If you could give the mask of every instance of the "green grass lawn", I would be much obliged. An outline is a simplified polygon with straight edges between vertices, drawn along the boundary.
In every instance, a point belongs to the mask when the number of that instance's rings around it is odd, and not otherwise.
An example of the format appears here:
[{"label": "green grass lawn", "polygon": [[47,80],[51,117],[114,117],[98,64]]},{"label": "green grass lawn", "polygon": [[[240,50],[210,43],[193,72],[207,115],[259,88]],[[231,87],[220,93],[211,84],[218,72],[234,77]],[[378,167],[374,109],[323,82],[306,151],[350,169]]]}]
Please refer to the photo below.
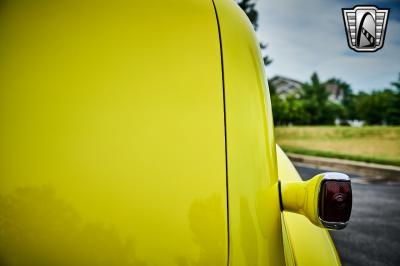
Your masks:
[{"label": "green grass lawn", "polygon": [[276,127],[275,132],[276,141],[286,152],[290,152],[309,155],[338,158],[400,166],[400,127],[389,127],[383,126],[355,128],[349,127],[323,126],[294,126],[292,127]]}]

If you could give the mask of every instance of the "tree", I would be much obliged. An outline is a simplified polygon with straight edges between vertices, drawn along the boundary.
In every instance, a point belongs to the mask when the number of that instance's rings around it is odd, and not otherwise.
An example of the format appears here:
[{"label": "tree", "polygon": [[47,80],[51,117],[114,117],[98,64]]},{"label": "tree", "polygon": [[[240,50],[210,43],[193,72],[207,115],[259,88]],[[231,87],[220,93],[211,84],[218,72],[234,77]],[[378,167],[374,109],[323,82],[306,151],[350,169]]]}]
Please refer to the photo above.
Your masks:
[{"label": "tree", "polygon": [[400,94],[400,74],[399,72],[398,79],[396,82],[392,82],[391,85],[396,88],[396,89]]},{"label": "tree", "polygon": [[294,96],[293,95],[289,95],[286,99],[287,104],[288,108],[287,113],[287,124],[302,125],[308,124],[311,118],[311,115],[306,111],[305,106],[306,106],[304,101],[300,100]]},{"label": "tree", "polygon": [[278,95],[272,93],[271,97],[272,113],[273,113],[274,125],[284,125],[288,124],[288,107],[287,102],[281,99]]},{"label": "tree", "polygon": [[349,84],[337,78],[332,78],[325,82],[328,84],[335,84],[341,91],[343,95],[341,102],[343,108],[341,108],[341,114],[340,118],[343,120],[348,120],[348,119],[352,120],[357,119],[357,115],[355,109],[355,96]]},{"label": "tree", "polygon": [[358,119],[364,120],[367,124],[374,125],[380,125],[384,124],[393,125],[400,125],[400,73],[398,79],[398,80],[390,84],[395,88],[387,88],[383,90],[375,90],[370,93],[360,92],[354,96],[355,109]]},{"label": "tree", "polygon": [[242,0],[238,1],[238,4],[241,8],[246,14],[253,25],[254,29],[257,30],[258,28],[258,12],[255,8],[256,4],[256,2],[252,0]]},{"label": "tree", "polygon": [[[349,84],[339,79],[332,78],[325,82],[321,82],[317,74],[315,72],[311,77],[310,81],[302,85],[300,98],[289,95],[285,98],[281,98],[275,93],[271,93],[271,97],[274,116],[275,125],[302,124],[320,125],[333,124],[338,117],[343,121],[350,119],[356,119],[363,120],[370,125],[400,125],[400,73],[397,81],[390,83],[394,87],[372,91],[371,93],[361,92],[357,94],[353,93]],[[327,89],[327,84],[336,84],[343,94],[343,98],[339,104],[329,100],[330,93]],[[273,91],[275,90],[272,85]]]},{"label": "tree", "polygon": [[392,100],[391,109],[389,113],[389,117],[388,122],[392,124],[399,125],[400,125],[400,73],[399,73],[397,81],[391,83],[391,84],[395,89],[395,94]]},{"label": "tree", "polygon": [[311,77],[311,82],[303,84],[301,98],[304,102],[304,106],[307,113],[310,114],[310,118],[309,123],[314,125],[319,124],[333,124],[333,121],[327,116],[329,111],[327,107],[327,103],[329,95],[329,93],[326,89],[326,85],[320,82],[320,80],[317,74],[313,73]]},{"label": "tree", "polygon": [[[241,8],[244,11],[251,22],[255,31],[258,29],[258,12],[256,9],[256,0],[237,0],[238,4]],[[272,63],[272,59],[267,55],[263,56],[264,65],[266,66]],[[266,43],[260,42],[260,48],[264,51],[267,47]]]},{"label": "tree", "polygon": [[399,124],[399,107],[395,104],[396,98],[396,93],[390,89],[386,89],[382,91],[373,91],[369,94],[364,92],[360,92],[357,96],[356,105],[356,110],[360,118],[370,125]]}]

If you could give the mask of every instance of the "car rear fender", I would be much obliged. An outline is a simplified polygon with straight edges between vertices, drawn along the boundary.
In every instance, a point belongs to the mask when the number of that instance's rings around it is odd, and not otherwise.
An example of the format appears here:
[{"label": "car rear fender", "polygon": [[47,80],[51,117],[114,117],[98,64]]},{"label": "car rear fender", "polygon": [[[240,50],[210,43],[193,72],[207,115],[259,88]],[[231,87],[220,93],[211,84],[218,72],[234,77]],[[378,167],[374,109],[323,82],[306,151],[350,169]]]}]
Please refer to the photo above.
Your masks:
[{"label": "car rear fender", "polygon": [[[284,243],[285,247],[284,247],[286,262],[289,265],[341,265],[337,252],[329,233],[327,229],[320,228],[314,225],[304,216],[299,214],[283,211],[282,214],[282,227]],[[277,154],[278,169],[279,181],[293,181],[301,179],[296,169],[287,156],[277,144],[276,150]]]}]

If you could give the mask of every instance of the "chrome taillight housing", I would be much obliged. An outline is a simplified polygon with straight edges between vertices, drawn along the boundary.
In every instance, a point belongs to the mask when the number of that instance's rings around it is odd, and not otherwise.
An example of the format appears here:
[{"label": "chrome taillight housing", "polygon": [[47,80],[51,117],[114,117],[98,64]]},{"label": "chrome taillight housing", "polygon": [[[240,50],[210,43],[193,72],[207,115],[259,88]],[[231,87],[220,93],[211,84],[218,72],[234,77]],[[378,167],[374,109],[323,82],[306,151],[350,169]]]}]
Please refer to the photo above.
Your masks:
[{"label": "chrome taillight housing", "polygon": [[325,227],[333,229],[340,229],[344,228],[347,224],[350,218],[351,211],[352,205],[352,196],[351,183],[349,178],[346,174],[337,173],[331,172],[333,173],[325,173],[322,181],[320,187],[318,203],[318,212],[319,218],[321,222]]}]

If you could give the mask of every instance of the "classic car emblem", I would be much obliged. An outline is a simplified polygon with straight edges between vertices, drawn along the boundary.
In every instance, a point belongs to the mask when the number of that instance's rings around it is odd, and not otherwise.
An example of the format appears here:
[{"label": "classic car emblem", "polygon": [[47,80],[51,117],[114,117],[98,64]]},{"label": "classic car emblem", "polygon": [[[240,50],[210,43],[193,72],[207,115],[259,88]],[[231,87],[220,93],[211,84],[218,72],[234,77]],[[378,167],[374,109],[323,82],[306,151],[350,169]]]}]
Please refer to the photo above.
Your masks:
[{"label": "classic car emblem", "polygon": [[356,6],[351,9],[342,9],[344,22],[346,30],[348,44],[350,48],[358,52],[375,52],[383,47],[386,29],[387,21],[389,13],[389,9],[379,9],[374,6]]}]

